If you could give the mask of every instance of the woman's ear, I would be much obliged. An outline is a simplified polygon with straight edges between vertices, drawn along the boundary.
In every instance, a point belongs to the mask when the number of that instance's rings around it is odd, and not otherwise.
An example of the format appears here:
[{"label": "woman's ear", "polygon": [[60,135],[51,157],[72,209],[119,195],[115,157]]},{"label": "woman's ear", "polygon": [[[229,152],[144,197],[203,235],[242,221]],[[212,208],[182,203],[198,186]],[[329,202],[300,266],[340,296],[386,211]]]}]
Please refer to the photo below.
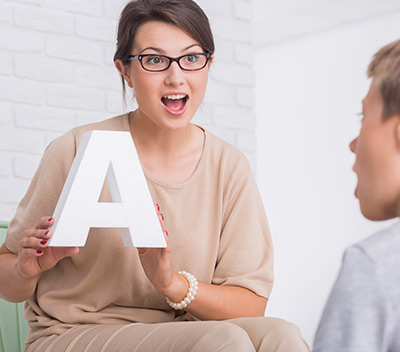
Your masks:
[{"label": "woman's ear", "polygon": [[213,62],[214,58],[214,55],[211,55],[208,65],[210,67]]},{"label": "woman's ear", "polygon": [[115,66],[124,78],[130,88],[133,88],[132,82],[129,75],[128,67],[125,65],[123,63],[120,59],[117,59],[115,62]]}]

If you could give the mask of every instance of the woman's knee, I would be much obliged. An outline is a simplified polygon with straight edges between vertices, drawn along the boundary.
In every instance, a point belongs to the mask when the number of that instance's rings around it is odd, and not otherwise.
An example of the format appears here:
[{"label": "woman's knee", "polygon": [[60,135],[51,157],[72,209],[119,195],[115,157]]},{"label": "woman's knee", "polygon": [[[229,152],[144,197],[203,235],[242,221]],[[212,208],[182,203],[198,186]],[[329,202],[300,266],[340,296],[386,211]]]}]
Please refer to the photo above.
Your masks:
[{"label": "woman's knee", "polygon": [[255,351],[254,347],[246,331],[239,326],[226,322],[221,321],[212,326],[197,342],[193,351],[207,351],[230,352],[241,351],[239,352]]},{"label": "woman's knee", "polygon": [[257,351],[294,351],[299,352],[304,351],[308,351],[309,347],[302,337],[299,328],[294,324],[280,318],[266,317],[260,317],[256,318],[244,318],[234,319],[229,322],[231,322],[238,325],[246,331],[252,341],[253,345]]},{"label": "woman's knee", "polygon": [[284,337],[291,336],[298,336],[300,335],[300,331],[297,325],[283,319],[270,317],[272,318],[268,318],[269,322],[269,328],[273,331],[276,336]]},{"label": "woman's knee", "polygon": [[301,332],[297,325],[285,320],[278,318],[272,318],[265,318],[268,319],[268,329],[270,337],[269,338],[275,341],[276,350],[282,350],[305,351],[309,351],[309,346],[302,337]]}]

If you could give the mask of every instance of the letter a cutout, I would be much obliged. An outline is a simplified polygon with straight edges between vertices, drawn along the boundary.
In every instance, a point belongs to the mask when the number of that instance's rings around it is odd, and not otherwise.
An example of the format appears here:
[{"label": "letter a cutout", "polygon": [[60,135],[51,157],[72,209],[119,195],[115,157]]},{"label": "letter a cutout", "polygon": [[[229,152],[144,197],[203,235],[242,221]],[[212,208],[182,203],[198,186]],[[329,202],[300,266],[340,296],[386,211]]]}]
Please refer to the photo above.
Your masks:
[{"label": "letter a cutout", "polygon": [[[146,180],[130,133],[119,131],[88,131],[83,137],[53,215],[55,222],[51,229],[53,233],[49,245],[59,247],[84,246],[91,227],[102,228],[120,228],[123,241],[125,246],[145,247],[166,247],[166,243]],[[112,198],[112,202],[98,202],[106,178]]]}]

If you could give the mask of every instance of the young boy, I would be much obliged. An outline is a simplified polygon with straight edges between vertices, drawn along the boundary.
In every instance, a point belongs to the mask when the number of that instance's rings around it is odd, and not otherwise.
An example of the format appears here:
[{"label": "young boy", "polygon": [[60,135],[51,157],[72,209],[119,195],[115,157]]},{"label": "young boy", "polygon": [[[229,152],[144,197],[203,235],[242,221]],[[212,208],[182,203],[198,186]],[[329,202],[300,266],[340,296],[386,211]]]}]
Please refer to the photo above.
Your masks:
[{"label": "young boy", "polygon": [[[315,337],[313,351],[350,352],[400,351],[400,222],[388,229],[382,231],[347,249],[345,253],[341,270],[326,305]],[[362,214],[370,220],[385,220],[400,216],[400,39],[384,47],[377,52],[368,68],[368,75],[372,80],[369,91],[363,102],[363,113],[362,126],[358,137],[350,143],[350,150],[357,155],[353,169],[357,175],[358,181],[355,194],[359,201]]]}]

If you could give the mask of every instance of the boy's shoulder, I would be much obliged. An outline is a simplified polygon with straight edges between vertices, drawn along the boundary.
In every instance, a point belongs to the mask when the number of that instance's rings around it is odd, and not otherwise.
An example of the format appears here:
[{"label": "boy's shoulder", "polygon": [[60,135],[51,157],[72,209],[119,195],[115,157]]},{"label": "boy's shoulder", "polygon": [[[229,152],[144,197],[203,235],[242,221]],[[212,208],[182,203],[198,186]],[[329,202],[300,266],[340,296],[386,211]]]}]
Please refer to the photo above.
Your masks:
[{"label": "boy's shoulder", "polygon": [[[398,220],[393,224],[389,227],[379,231],[370,236],[364,240],[356,244],[356,246],[362,249],[372,257],[379,257],[386,254],[396,250],[399,254],[400,246],[400,221]],[[400,255],[399,258],[400,261]]]},{"label": "boy's shoulder", "polygon": [[389,227],[375,233],[364,240],[348,248],[347,252],[357,251],[358,252],[362,252],[365,257],[366,255],[377,271],[386,276],[388,274],[393,270],[397,271],[400,266],[400,221],[397,221]]}]

